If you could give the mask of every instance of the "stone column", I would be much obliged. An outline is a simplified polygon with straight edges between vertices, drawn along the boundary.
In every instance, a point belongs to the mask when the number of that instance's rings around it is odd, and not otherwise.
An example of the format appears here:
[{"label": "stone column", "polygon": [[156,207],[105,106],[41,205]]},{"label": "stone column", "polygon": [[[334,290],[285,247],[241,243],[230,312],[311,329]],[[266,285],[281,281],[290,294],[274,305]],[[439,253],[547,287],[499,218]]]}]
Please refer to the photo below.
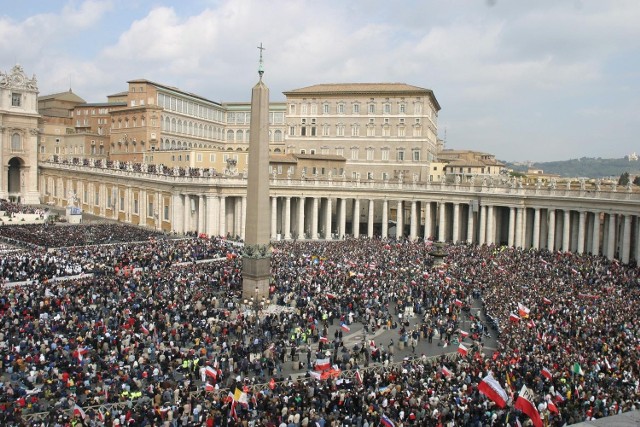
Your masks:
[{"label": "stone column", "polygon": [[535,250],[540,249],[540,208],[536,207],[534,211],[533,236],[532,245]]},{"label": "stone column", "polygon": [[325,239],[327,240],[331,240],[332,238],[332,199],[327,197],[326,201],[325,210]]},{"label": "stone column", "polygon": [[162,229],[162,223],[164,211],[164,200],[160,192],[156,192],[155,196],[156,204],[158,210],[158,214],[154,217],[155,223],[155,227],[158,231]]},{"label": "stone column", "polygon": [[304,228],[305,222],[305,197],[300,197],[298,200],[298,221],[297,231],[298,239],[304,239],[305,227]]},{"label": "stone column", "polygon": [[396,239],[401,239],[403,236],[404,222],[403,224],[404,216],[403,200],[399,200],[397,201],[396,214]]},{"label": "stone column", "polygon": [[519,248],[523,246],[522,238],[523,236],[522,230],[523,226],[524,209],[519,207],[516,212],[515,238],[515,246]]},{"label": "stone column", "polygon": [[234,236],[240,236],[242,228],[242,198],[235,195],[234,200]]},{"label": "stone column", "polygon": [[[184,212],[183,199],[182,195],[178,193],[174,193],[172,197],[173,199],[172,214],[172,228],[176,233],[180,234],[184,234],[184,221],[183,216]],[[144,202],[141,195],[141,207]],[[142,216],[142,207],[140,211]]]},{"label": "stone column", "polygon": [[459,230],[460,224],[459,220],[460,214],[460,204],[454,201],[453,206],[453,222],[452,239],[454,244],[458,242],[460,240],[459,237]]},{"label": "stone column", "polygon": [[486,222],[487,220],[486,229],[486,244],[490,245],[495,243],[495,221],[494,206],[490,204],[487,208],[487,217]]},{"label": "stone column", "polygon": [[147,216],[146,212],[147,208],[147,198],[148,198],[146,190],[142,189],[140,189],[139,194],[139,225],[142,226],[146,226],[147,224]]},{"label": "stone column", "polygon": [[339,203],[339,222],[338,239],[344,239],[346,235],[346,198],[340,198],[338,203]]},{"label": "stone column", "polygon": [[119,187],[114,185],[112,189],[112,197],[115,196],[114,200],[112,200],[113,204],[113,218],[117,220],[119,219],[119,213],[120,203],[119,205],[120,199],[120,192]]},{"label": "stone column", "polygon": [[205,196],[202,194],[198,196],[198,233],[205,233]]},{"label": "stone column", "polygon": [[609,223],[607,237],[607,258],[612,261],[615,257],[615,248],[616,226],[616,219],[615,214],[609,214]]},{"label": "stone column", "polygon": [[467,242],[468,244],[472,244],[474,240],[474,220],[473,203],[469,203],[468,208],[467,230]]},{"label": "stone column", "polygon": [[360,199],[356,198],[355,198],[353,203],[352,222],[352,233],[354,238],[359,238],[360,228]]},{"label": "stone column", "polygon": [[564,210],[563,221],[563,236],[562,251],[566,252],[570,251],[570,216],[571,210]]},{"label": "stone column", "polygon": [[636,215],[635,220],[636,227],[635,246],[635,255],[636,265],[640,265],[640,217]]},{"label": "stone column", "polygon": [[273,196],[275,197],[271,197],[271,239],[275,241],[277,238],[277,197]]},{"label": "stone column", "polygon": [[622,258],[621,260],[623,264],[628,264],[630,259],[631,239],[631,216],[627,214],[628,215],[624,215],[623,229],[622,250]]},{"label": "stone column", "polygon": [[414,200],[412,200],[410,206],[410,240],[414,242],[417,238],[418,229],[417,206],[417,202]]},{"label": "stone column", "polygon": [[479,239],[478,241],[479,245],[484,245],[486,242],[486,236],[487,210],[487,206],[483,205],[480,208],[479,231]]},{"label": "stone column", "polygon": [[388,238],[388,200],[384,199],[386,200],[383,200],[382,213],[382,238]]},{"label": "stone column", "polygon": [[242,196],[241,199],[241,218],[240,231],[240,235],[243,240],[245,240],[246,236],[246,229],[247,207],[247,196]]},{"label": "stone column", "polygon": [[444,202],[440,202],[439,207],[439,224],[438,237],[438,241],[443,242],[445,242],[447,236],[446,235],[446,203]]},{"label": "stone column", "polygon": [[291,198],[292,197],[289,196],[285,197],[284,217],[285,215],[284,237],[285,240],[290,240],[291,238]]},{"label": "stone column", "polygon": [[601,228],[600,219],[600,212],[593,212],[594,217],[592,235],[592,246],[591,251],[593,255],[598,256],[600,252],[600,226]]},{"label": "stone column", "polygon": [[220,196],[220,203],[219,230],[219,234],[224,237],[227,233],[226,218],[226,196],[222,195],[224,196]]},{"label": "stone column", "polygon": [[[184,207],[184,233],[192,231],[191,216],[192,216],[191,203],[191,196],[187,194],[183,196],[185,200]],[[145,215],[145,220],[146,218],[146,213]],[[146,201],[145,199],[145,203],[146,205]]]},{"label": "stone column", "polygon": [[368,210],[368,219],[367,226],[368,236],[370,239],[373,238],[374,232],[374,215],[375,203],[373,199],[369,199]]},{"label": "stone column", "polygon": [[318,239],[318,225],[319,203],[319,199],[316,197],[313,198],[312,215],[312,224],[311,237],[314,241]]},{"label": "stone column", "polygon": [[208,194],[204,197],[206,198],[205,211],[205,217],[206,229],[205,233],[210,237],[214,236],[214,223],[212,220],[213,197],[215,196]]},{"label": "stone column", "polygon": [[508,246],[510,247],[514,247],[515,245],[515,219],[516,221],[515,214],[515,207],[510,207],[509,210],[509,214],[508,235]]},{"label": "stone column", "polygon": [[555,209],[548,209],[548,223],[547,230],[548,228],[547,241],[547,249],[552,252],[555,250],[555,227],[556,223],[555,214]]},{"label": "stone column", "polygon": [[426,201],[428,202],[424,202],[425,216],[425,220],[424,233],[425,239],[429,239],[434,236],[432,236],[433,224],[432,219],[431,202]]},{"label": "stone column", "polygon": [[578,229],[577,253],[581,254],[585,252],[585,212],[580,210],[579,214]]}]

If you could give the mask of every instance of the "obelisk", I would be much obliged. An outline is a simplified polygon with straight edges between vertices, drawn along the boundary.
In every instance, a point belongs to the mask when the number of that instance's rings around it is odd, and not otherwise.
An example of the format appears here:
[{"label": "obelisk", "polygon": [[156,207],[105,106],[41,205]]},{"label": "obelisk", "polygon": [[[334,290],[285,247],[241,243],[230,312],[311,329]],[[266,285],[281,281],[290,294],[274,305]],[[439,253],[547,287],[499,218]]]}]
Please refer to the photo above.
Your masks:
[{"label": "obelisk", "polygon": [[258,72],[260,81],[252,88],[251,107],[250,136],[248,162],[247,202],[245,232],[245,247],[243,253],[243,282],[242,289],[243,299],[256,298],[256,305],[260,299],[269,297],[271,249],[270,243],[269,169],[269,90],[262,80],[264,72],[262,53],[264,49],[261,42],[260,47],[260,56]]}]

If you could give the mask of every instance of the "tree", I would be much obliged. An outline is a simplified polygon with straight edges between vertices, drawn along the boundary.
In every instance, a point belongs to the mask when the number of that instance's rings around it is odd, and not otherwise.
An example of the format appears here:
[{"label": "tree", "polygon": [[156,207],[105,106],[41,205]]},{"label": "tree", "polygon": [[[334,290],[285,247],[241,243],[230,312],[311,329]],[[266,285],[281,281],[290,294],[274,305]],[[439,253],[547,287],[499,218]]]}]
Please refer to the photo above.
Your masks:
[{"label": "tree", "polygon": [[636,185],[640,186],[640,175],[637,175],[634,179],[632,183],[635,185]]},{"label": "tree", "polygon": [[625,172],[623,173],[622,173],[618,181],[618,185],[625,186],[629,183],[630,179],[629,174],[629,172]]}]

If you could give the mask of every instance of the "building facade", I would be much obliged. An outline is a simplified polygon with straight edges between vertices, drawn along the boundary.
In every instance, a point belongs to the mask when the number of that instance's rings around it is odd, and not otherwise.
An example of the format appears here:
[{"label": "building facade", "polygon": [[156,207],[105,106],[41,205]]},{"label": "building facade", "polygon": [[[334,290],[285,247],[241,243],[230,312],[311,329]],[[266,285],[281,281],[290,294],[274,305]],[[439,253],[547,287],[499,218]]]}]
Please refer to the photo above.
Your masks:
[{"label": "building facade", "polygon": [[37,157],[38,123],[39,118],[37,101],[38,89],[36,77],[29,78],[20,65],[15,65],[9,73],[0,72],[0,163],[2,167],[0,175],[0,198],[8,199],[28,204],[39,204]]}]

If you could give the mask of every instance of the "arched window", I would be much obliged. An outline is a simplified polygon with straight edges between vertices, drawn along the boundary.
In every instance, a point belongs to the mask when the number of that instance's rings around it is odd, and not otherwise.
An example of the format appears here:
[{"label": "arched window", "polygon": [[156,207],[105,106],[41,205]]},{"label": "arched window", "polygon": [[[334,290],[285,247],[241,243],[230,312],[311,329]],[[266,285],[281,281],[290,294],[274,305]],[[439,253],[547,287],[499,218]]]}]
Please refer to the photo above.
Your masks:
[{"label": "arched window", "polygon": [[13,133],[11,139],[11,150],[14,151],[21,151],[22,149],[22,140],[20,134],[16,133]]},{"label": "arched window", "polygon": [[174,119],[176,118],[172,119],[171,124],[171,130],[172,132],[176,132],[176,119]]},{"label": "arched window", "polygon": [[274,135],[274,142],[282,142],[282,131],[280,130],[275,130]]},{"label": "arched window", "polygon": [[167,117],[165,117],[163,129],[165,131],[169,131],[170,129],[170,119]]},{"label": "arched window", "polygon": [[233,142],[234,140],[234,134],[233,130],[228,130],[227,133],[227,141],[229,142]]}]

